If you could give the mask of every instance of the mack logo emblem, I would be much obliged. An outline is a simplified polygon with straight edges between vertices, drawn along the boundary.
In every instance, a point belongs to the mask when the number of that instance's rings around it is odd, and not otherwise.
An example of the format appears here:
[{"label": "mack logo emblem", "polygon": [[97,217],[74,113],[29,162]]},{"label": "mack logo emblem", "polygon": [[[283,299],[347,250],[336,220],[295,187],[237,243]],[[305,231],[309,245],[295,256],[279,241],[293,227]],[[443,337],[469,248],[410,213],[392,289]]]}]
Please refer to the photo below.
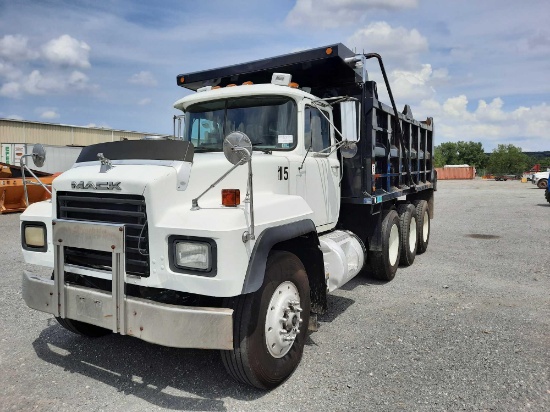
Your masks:
[{"label": "mack logo emblem", "polygon": [[121,182],[97,182],[95,183],[90,181],[86,182],[82,181],[78,182],[73,181],[71,184],[71,189],[82,189],[105,190],[121,190],[120,186]]}]

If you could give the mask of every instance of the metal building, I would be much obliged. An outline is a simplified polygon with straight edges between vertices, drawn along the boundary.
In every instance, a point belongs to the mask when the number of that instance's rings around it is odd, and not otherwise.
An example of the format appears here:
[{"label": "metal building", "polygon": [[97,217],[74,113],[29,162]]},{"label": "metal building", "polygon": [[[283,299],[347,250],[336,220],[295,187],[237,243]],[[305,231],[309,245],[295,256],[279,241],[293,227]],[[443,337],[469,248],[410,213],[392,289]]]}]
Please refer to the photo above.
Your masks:
[{"label": "metal building", "polygon": [[86,127],[46,123],[28,121],[22,120],[0,119],[0,143],[32,144],[37,143],[54,146],[87,146],[93,144],[111,141],[116,141],[125,139],[132,140],[140,139],[147,135],[151,135],[155,133],[148,133],[93,127]]}]

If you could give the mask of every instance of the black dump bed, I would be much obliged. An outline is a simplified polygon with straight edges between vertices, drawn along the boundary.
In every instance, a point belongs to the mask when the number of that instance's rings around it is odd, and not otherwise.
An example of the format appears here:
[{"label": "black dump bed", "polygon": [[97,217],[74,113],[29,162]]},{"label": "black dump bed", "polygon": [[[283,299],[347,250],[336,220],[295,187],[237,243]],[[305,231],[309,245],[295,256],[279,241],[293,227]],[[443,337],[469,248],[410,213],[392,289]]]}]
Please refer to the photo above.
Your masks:
[{"label": "black dump bed", "polygon": [[[429,118],[422,122],[413,119],[412,112],[408,106],[398,115],[404,139],[399,136],[394,110],[389,106],[378,101],[377,83],[362,78],[361,69],[356,69],[355,53],[341,43],[333,45],[231,66],[178,75],[176,84],[191,90],[206,86],[226,86],[230,84],[239,85],[249,80],[255,84],[270,83],[273,73],[288,73],[292,75],[292,81],[298,83],[301,88],[311,88],[311,93],[321,98],[348,96],[356,98],[360,115],[360,140],[357,153],[353,158],[343,159],[344,173],[342,184],[342,203],[359,204],[379,204],[398,197],[434,188],[435,176],[433,165],[434,142],[433,137],[433,120]],[[340,130],[340,117],[339,106],[334,105],[334,123]]]},{"label": "black dump bed", "polygon": [[288,73],[292,75],[292,81],[304,86],[314,89],[319,87],[324,88],[329,83],[336,87],[354,83],[361,80],[343,59],[350,57],[355,57],[354,53],[342,44],[338,44],[330,46],[279,56],[220,68],[185,74],[177,75],[177,85],[196,91],[199,87],[210,86],[219,86],[224,87],[231,83],[239,85],[246,81],[251,81],[255,84],[270,83],[274,72]]}]

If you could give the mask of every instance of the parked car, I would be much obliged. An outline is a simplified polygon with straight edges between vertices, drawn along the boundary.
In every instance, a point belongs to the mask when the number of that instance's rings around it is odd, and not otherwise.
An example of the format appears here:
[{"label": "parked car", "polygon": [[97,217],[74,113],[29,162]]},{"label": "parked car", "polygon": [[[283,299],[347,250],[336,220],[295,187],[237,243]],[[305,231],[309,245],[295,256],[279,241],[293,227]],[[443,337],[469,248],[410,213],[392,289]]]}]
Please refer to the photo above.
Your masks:
[{"label": "parked car", "polygon": [[548,181],[550,172],[548,171],[544,172],[534,173],[532,176],[532,184],[536,184],[538,188],[546,189],[548,185]]}]

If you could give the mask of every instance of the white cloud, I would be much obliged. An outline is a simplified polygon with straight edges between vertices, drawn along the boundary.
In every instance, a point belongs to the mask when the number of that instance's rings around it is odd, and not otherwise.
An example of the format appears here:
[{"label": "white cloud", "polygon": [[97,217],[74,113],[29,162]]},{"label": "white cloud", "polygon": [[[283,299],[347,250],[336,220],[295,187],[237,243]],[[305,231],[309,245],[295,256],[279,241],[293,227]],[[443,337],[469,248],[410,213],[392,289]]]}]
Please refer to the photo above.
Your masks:
[{"label": "white cloud", "polygon": [[503,104],[503,100],[500,98],[496,98],[488,104],[485,100],[481,100],[478,103],[478,107],[476,111],[476,115],[479,120],[493,121],[496,122],[501,121],[506,119],[506,115],[502,110]]},{"label": "white cloud", "polygon": [[356,24],[364,19],[368,11],[376,9],[395,10],[413,8],[418,5],[418,0],[315,0],[297,0],[295,6],[289,13],[286,18],[286,23],[291,26],[310,26],[318,28],[334,28],[342,26]]},{"label": "white cloud", "polygon": [[21,88],[18,82],[9,82],[4,84],[0,88],[0,96],[2,96],[12,98],[16,98],[20,97],[21,93]]},{"label": "white cloud", "polygon": [[[412,70],[394,70],[389,72],[388,76],[393,95],[397,105],[401,107],[402,104],[409,104],[413,109],[419,105],[421,101],[429,101],[437,96],[437,89],[448,83],[450,79],[446,70],[442,69],[433,70],[431,64],[423,64]],[[377,83],[378,96],[380,101],[389,105],[390,101],[383,78],[379,70],[374,70],[369,73],[369,78]],[[412,112],[416,115],[415,111]]]},{"label": "white cloud", "polygon": [[83,90],[91,90],[96,89],[96,85],[90,85],[88,76],[83,73],[79,71],[73,71],[70,75],[67,82],[67,89],[82,91]]},{"label": "white cloud", "polygon": [[143,106],[150,104],[152,100],[149,98],[144,98],[138,101],[138,105]]},{"label": "white cloud", "polygon": [[434,77],[434,72],[430,64],[425,64],[417,71],[395,70],[390,73],[389,78],[391,87],[396,99],[409,102],[413,99],[416,100],[431,98],[436,92],[433,85],[433,79],[441,80],[441,73]]},{"label": "white cloud", "polygon": [[110,125],[104,124],[89,123],[85,125],[82,127],[93,128],[104,128],[109,129],[112,127],[108,126]]},{"label": "white cloud", "polygon": [[[27,38],[19,35],[7,35],[0,39],[0,77],[6,82],[0,86],[0,96],[12,98],[19,98],[26,94],[34,95],[55,94],[65,93],[71,91],[94,90],[96,86],[90,85],[88,76],[77,70],[69,71],[71,67],[77,67],[86,68],[90,67],[88,56],[90,48],[87,44],[65,35],[47,42],[42,48],[42,54],[30,49]],[[35,60],[31,63],[22,61],[24,60]]]},{"label": "white cloud", "polygon": [[485,150],[489,151],[500,143],[512,143],[527,151],[545,150],[548,146],[550,139],[547,132],[550,128],[550,106],[544,103],[529,107],[521,106],[509,111],[504,110],[504,102],[499,96],[488,102],[479,99],[476,110],[468,110],[469,101],[465,95],[459,95],[446,100],[441,104],[434,99],[423,100],[420,105],[421,116],[415,116],[419,119],[426,115],[433,117],[436,130],[436,144],[446,141],[483,141]]},{"label": "white cloud", "polygon": [[127,81],[134,84],[144,85],[143,86],[153,87],[157,85],[157,81],[153,75],[153,74],[147,71],[142,71],[140,72],[135,74]]},{"label": "white cloud", "polygon": [[20,35],[6,35],[0,39],[0,56],[8,60],[12,61],[16,61],[34,59],[38,57],[38,53],[29,49],[28,44],[28,38]]},{"label": "white cloud", "polygon": [[466,118],[469,114],[467,108],[468,100],[465,95],[461,95],[456,97],[450,98],[445,101],[443,105],[443,110],[445,115],[450,117],[461,118]]},{"label": "white cloud", "polygon": [[56,94],[62,94],[85,91],[95,91],[98,87],[90,83],[88,77],[80,71],[74,71],[70,73],[59,72],[49,73],[43,73],[38,70],[34,70],[27,76],[22,76],[16,81],[5,83],[0,89],[0,95],[5,97],[14,98],[18,98],[25,94],[35,95]]},{"label": "white cloud", "polygon": [[78,67],[83,68],[88,68],[91,66],[89,60],[89,53],[91,49],[87,43],[78,40],[66,34],[64,34],[58,38],[51,40],[42,47],[43,54],[46,59],[53,63],[61,65]]},{"label": "white cloud", "polygon": [[6,78],[8,80],[14,80],[18,79],[21,75],[21,71],[19,69],[12,65],[12,64],[0,61],[0,77]]},{"label": "white cloud", "polygon": [[44,110],[40,115],[41,118],[46,119],[55,119],[60,117],[59,113],[54,109],[46,109],[48,110]]},{"label": "white cloud", "polygon": [[392,27],[387,22],[381,21],[371,23],[365,27],[356,31],[347,41],[347,46],[360,52],[376,52],[382,55],[386,69],[391,69],[391,65],[399,67],[410,67],[418,61],[418,54],[427,52],[429,48],[428,41],[417,29],[407,29],[403,27]]},{"label": "white cloud", "polygon": [[33,70],[30,74],[22,83],[22,87],[28,94],[35,95],[42,95],[48,92],[58,92],[62,90],[63,84],[60,79],[52,76],[45,76],[38,70]]},{"label": "white cloud", "polygon": [[0,112],[0,118],[15,120],[23,120],[25,119],[21,116],[16,114],[12,114],[6,115],[4,113]]}]

